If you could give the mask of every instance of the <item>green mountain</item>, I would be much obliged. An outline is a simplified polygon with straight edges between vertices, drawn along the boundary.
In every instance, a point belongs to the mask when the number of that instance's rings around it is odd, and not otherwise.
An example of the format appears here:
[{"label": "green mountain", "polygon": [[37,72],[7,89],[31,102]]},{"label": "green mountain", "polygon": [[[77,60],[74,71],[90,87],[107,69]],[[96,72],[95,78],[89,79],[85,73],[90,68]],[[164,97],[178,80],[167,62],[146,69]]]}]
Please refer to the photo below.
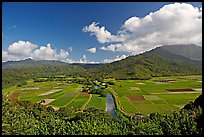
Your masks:
[{"label": "green mountain", "polygon": [[102,66],[103,65],[105,65],[101,63],[97,64],[93,64],[83,63],[72,63],[74,64],[70,64],[72,65],[80,67],[85,69],[89,69]]},{"label": "green mountain", "polygon": [[[197,58],[194,52],[198,49],[202,48],[195,45],[176,45],[180,48],[175,51],[175,45],[167,45],[169,46],[164,46],[156,48],[150,51],[134,56],[130,56],[125,59],[118,61],[106,64],[79,64],[81,63],[69,64],[64,62],[58,61],[49,61],[47,60],[35,61],[31,59],[28,59],[20,61],[10,61],[2,63],[2,82],[3,86],[14,85],[23,81],[29,78],[44,76],[62,75],[73,76],[81,76],[91,78],[96,78],[100,79],[106,77],[113,77],[117,79],[147,79],[153,77],[160,76],[183,75],[187,75],[202,74],[202,58]],[[186,47],[191,54],[187,54],[187,52],[183,53],[183,52]],[[200,49],[198,54],[199,56],[201,51]]]},{"label": "green mountain", "polygon": [[35,61],[31,59],[25,59],[27,60],[15,61],[10,61],[2,63],[2,85],[3,87],[7,87],[13,85],[25,83],[25,80],[32,78],[45,76],[49,77],[51,76],[62,75],[73,76],[80,72],[86,71],[83,68],[59,61],[51,61],[45,60],[39,61]]},{"label": "green mountain", "polygon": [[160,47],[144,53],[134,56],[130,56],[125,59],[107,64],[103,65],[103,66],[91,69],[82,75],[86,77],[95,77],[99,78],[108,77],[113,77],[117,79],[147,79],[152,77],[161,76],[182,75],[188,75],[201,74],[202,72],[202,61],[196,61],[182,55],[177,54],[179,53],[174,54],[168,50],[164,50],[167,48]]},{"label": "green mountain", "polygon": [[65,65],[69,67],[74,67],[64,62],[52,60],[45,60],[35,61],[31,59],[24,59],[26,60],[15,61],[11,61],[3,62],[2,65],[3,70],[5,68],[20,68],[24,67],[25,68],[32,67],[36,67],[51,66],[61,66]]}]

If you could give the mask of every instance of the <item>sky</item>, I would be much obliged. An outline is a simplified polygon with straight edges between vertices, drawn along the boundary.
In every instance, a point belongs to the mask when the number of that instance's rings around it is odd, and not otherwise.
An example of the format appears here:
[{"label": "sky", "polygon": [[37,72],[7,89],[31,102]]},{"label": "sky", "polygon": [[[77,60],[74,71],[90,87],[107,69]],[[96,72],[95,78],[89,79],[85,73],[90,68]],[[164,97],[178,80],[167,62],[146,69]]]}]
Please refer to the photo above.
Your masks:
[{"label": "sky", "polygon": [[31,58],[35,60],[58,60],[70,63],[108,63],[126,58],[126,57],[142,53],[162,45],[181,44],[195,44],[202,47],[202,2],[196,2],[179,3],[171,2],[2,2],[2,61],[4,62],[10,60],[23,60],[21,59]]}]

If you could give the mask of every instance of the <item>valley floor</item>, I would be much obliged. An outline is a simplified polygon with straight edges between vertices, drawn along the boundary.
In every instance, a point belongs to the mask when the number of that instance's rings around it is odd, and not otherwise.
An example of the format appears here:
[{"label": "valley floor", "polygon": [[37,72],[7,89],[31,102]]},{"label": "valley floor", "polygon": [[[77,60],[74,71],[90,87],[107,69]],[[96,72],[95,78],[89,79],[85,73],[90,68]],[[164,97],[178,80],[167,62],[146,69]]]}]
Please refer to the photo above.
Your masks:
[{"label": "valley floor", "polygon": [[[113,84],[110,85],[105,89],[111,92],[114,97],[116,101],[117,108],[127,115],[139,114],[143,114],[148,115],[154,112],[158,112],[162,114],[169,114],[175,111],[179,111],[183,106],[191,101],[194,101],[202,92],[202,76],[200,75],[198,76],[185,76],[163,77],[156,77],[149,80],[123,80],[105,79],[104,83],[112,82]],[[47,106],[52,106],[56,110],[62,107],[80,109],[78,110],[82,111],[86,108],[93,107],[104,110],[106,109],[106,97],[101,97],[97,94],[90,94],[82,92],[81,93],[83,85],[84,84],[70,83],[63,81],[36,82],[29,80],[26,85],[20,87],[14,86],[4,89],[3,90],[3,94],[10,98],[12,100],[27,100],[35,103],[37,102]]]}]

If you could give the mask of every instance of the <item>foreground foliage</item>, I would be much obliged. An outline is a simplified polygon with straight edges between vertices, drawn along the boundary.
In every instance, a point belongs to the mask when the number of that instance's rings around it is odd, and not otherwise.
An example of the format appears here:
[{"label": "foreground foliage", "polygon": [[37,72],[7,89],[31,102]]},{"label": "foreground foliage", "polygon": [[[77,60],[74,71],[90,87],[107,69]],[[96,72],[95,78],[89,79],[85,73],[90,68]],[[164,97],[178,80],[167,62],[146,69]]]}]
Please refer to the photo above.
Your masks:
[{"label": "foreground foliage", "polygon": [[34,104],[28,101],[19,101],[14,103],[10,101],[5,97],[3,97],[2,108],[2,134],[5,135],[118,135],[172,135],[183,135],[202,134],[202,123],[200,122],[202,117],[202,110],[198,101],[202,99],[202,94],[195,102],[191,102],[190,108],[188,105],[178,113],[175,112],[171,115],[162,115],[158,113],[153,113],[139,120],[137,119],[128,118],[123,116],[118,120],[113,117],[104,111],[99,109],[91,108],[87,109],[82,112],[78,111],[75,109],[62,108],[56,112],[52,107],[46,107],[42,105],[36,103]]}]

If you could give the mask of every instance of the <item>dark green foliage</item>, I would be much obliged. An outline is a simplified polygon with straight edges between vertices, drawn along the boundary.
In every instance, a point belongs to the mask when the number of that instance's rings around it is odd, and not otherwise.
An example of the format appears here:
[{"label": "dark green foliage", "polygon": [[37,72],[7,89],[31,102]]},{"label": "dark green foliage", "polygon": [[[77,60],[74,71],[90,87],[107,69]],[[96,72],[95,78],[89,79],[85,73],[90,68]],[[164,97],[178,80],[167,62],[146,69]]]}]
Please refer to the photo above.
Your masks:
[{"label": "dark green foliage", "polygon": [[189,110],[183,109],[178,113],[174,112],[172,115],[164,116],[158,113],[154,113],[147,117],[139,119],[140,121],[127,118],[123,116],[120,117],[120,120],[115,119],[109,114],[102,110],[97,109],[93,108],[86,109],[82,112],[77,111],[76,109],[62,108],[58,111],[54,111],[51,107],[46,107],[36,103],[36,104],[26,101],[20,101],[15,104],[3,97],[2,106],[2,134],[5,135],[195,135],[202,134],[202,127],[199,127],[197,120],[202,114],[202,109]]}]

